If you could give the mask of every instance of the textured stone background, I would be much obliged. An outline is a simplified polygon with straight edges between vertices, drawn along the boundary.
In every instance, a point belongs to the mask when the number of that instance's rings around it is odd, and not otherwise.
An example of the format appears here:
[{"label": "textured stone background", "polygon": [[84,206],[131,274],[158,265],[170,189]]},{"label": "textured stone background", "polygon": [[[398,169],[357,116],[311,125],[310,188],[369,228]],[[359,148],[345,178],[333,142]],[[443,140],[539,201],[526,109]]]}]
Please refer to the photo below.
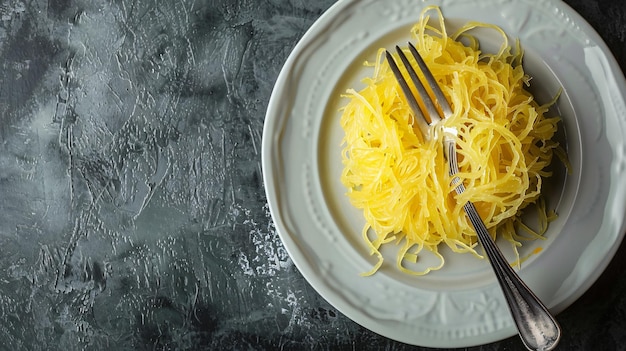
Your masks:
[{"label": "textured stone background", "polygon": [[[299,274],[283,248],[270,218],[262,182],[260,149],[264,115],[273,84],[287,56],[305,31],[335,1],[283,0],[165,1],[147,0],[1,0],[0,9],[0,293],[0,350],[222,350],[326,349],[369,350],[412,350],[416,348],[389,340],[356,325],[324,301]],[[562,350],[626,349],[626,248],[623,244],[607,271],[583,297],[558,317],[565,329]],[[626,5],[620,0],[565,0],[596,28],[626,70]],[[521,350],[517,337],[471,350]]]}]

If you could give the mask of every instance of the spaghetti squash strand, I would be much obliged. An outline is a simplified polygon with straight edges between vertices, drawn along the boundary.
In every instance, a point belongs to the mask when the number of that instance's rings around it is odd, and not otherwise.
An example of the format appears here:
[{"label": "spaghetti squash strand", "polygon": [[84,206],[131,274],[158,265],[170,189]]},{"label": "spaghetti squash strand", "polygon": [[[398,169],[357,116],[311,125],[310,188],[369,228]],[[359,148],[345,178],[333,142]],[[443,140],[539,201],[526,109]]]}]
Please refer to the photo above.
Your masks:
[{"label": "spaghetti squash strand", "polygon": [[[442,268],[445,260],[438,248],[442,243],[455,252],[467,252],[482,257],[475,249],[477,241],[476,235],[461,206],[468,201],[474,202],[492,236],[501,235],[510,241],[516,252],[523,239],[541,238],[553,214],[548,214],[544,202],[540,199],[542,178],[551,174],[546,168],[551,162],[554,154],[566,161],[564,150],[553,140],[560,118],[544,116],[555,101],[540,106],[525,88],[530,80],[521,67],[522,53],[518,40],[512,49],[503,30],[493,25],[475,22],[468,22],[448,38],[443,16],[438,7],[431,6],[424,9],[417,24],[411,29],[417,47],[453,107],[453,115],[442,122],[458,131],[457,150],[460,176],[467,190],[458,196],[453,190],[439,139],[425,140],[414,124],[414,118],[383,55],[384,49],[379,50],[376,62],[367,64],[373,66],[373,75],[363,80],[366,86],[360,91],[348,90],[344,96],[349,100],[342,110],[341,125],[345,133],[342,154],[344,168],[341,179],[351,203],[363,211],[366,222],[362,235],[371,253],[379,260],[367,275],[375,273],[384,263],[380,248],[385,245],[398,245],[399,251],[395,264],[403,272],[420,275]],[[504,41],[495,55],[480,51],[478,40],[468,33],[475,28],[494,29]],[[412,271],[404,264],[417,261],[424,248],[433,253],[438,263],[421,271]],[[521,210],[532,204],[539,212],[540,230],[536,232],[521,222]],[[438,28],[429,24],[431,11],[437,16]],[[525,236],[515,233],[516,227],[530,234]]]}]

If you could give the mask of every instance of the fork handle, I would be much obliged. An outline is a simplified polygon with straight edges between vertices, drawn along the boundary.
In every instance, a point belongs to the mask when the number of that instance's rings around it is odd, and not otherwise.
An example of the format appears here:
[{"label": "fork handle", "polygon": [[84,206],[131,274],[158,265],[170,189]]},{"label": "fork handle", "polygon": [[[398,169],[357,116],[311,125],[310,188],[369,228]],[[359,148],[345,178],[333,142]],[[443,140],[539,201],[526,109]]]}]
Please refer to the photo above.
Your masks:
[{"label": "fork handle", "polygon": [[479,216],[473,203],[468,201],[464,206],[465,211],[478,235],[479,240],[484,248],[504,294],[521,338],[525,346],[530,350],[553,350],[560,340],[561,330],[558,323],[545,306],[518,276],[502,254],[489,234],[483,222]]},{"label": "fork handle", "polygon": [[[503,292],[523,343],[530,350],[544,351],[553,350],[560,340],[561,332],[559,324],[546,307],[539,299],[527,286],[515,272],[503,255],[488,232],[485,225],[472,202],[468,201],[464,206],[464,210],[476,232],[479,240],[484,249]],[[458,175],[458,167],[456,155],[456,144],[453,135],[447,135],[444,139],[444,151],[450,167],[449,171],[456,193],[461,194],[466,190]]]}]

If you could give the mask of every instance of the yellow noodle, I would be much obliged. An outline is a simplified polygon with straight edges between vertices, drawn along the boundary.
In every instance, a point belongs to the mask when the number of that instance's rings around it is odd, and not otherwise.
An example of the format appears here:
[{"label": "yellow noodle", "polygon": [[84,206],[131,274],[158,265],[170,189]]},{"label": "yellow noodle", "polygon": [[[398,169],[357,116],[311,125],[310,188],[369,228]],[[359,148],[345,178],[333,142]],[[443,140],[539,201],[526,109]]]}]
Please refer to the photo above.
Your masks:
[{"label": "yellow noodle", "polygon": [[[345,133],[342,156],[344,167],[341,177],[351,203],[362,210],[366,223],[362,233],[365,241],[378,262],[368,274],[374,274],[384,262],[379,249],[384,245],[399,245],[399,252],[396,264],[403,272],[420,275],[443,267],[444,259],[437,249],[442,242],[456,252],[469,252],[480,257],[475,248],[477,241],[476,235],[461,206],[467,201],[473,201],[492,236],[501,235],[512,243],[515,250],[528,238],[542,238],[548,222],[555,215],[547,213],[544,202],[540,201],[542,178],[552,174],[546,170],[554,154],[566,161],[566,154],[553,138],[560,118],[545,116],[550,104],[540,106],[525,88],[530,79],[521,67],[522,53],[518,43],[514,51],[509,45],[505,33],[498,27],[483,23],[469,22],[448,38],[443,17],[438,7],[427,7],[422,13],[417,24],[411,30],[415,44],[452,105],[453,115],[442,123],[447,127],[455,127],[459,133],[457,148],[459,175],[467,190],[458,196],[453,190],[442,148],[441,132],[431,140],[425,140],[414,123],[414,118],[384,57],[384,49],[380,50],[373,66],[373,75],[364,80],[366,87],[359,91],[348,90],[345,96],[350,100],[342,111],[341,125]],[[500,33],[504,43],[495,55],[480,52],[478,41],[467,32],[477,27],[490,28]],[[440,263],[419,272],[405,268],[403,262],[416,262],[424,249],[434,253]],[[520,222],[521,210],[532,204],[539,213],[540,230],[536,232]],[[430,11],[437,15],[439,28],[428,25]],[[529,232],[529,237],[515,233],[517,227]]]}]

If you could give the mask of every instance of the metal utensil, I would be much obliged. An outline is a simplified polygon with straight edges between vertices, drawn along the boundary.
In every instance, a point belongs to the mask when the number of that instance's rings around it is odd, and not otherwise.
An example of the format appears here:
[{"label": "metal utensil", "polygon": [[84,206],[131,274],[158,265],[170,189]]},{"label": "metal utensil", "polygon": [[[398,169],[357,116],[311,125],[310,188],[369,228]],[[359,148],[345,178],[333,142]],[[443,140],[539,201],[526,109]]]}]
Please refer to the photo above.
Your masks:
[{"label": "metal utensil", "polygon": [[[530,350],[553,350],[560,340],[561,330],[558,323],[545,306],[520,278],[507,261],[489,234],[473,203],[468,202],[463,205],[464,210],[476,232],[479,240],[484,249],[503,292],[523,343]],[[414,57],[424,77],[426,83],[432,91],[436,101],[432,100],[423,84],[401,48],[396,46],[397,53],[406,69],[417,91],[418,97],[414,96],[391,53],[386,52],[386,56],[390,66],[416,118],[416,122],[425,138],[433,138],[435,131],[434,126],[443,120],[435,106],[437,103],[441,109],[444,119],[452,115],[452,109],[435,79],[417,50],[410,42],[409,50]],[[457,175],[458,169],[456,150],[457,131],[452,128],[443,128],[443,141],[444,153],[449,165],[449,173],[456,191],[459,195],[465,191],[464,185]],[[419,107],[418,98],[423,102],[424,111]]]}]

